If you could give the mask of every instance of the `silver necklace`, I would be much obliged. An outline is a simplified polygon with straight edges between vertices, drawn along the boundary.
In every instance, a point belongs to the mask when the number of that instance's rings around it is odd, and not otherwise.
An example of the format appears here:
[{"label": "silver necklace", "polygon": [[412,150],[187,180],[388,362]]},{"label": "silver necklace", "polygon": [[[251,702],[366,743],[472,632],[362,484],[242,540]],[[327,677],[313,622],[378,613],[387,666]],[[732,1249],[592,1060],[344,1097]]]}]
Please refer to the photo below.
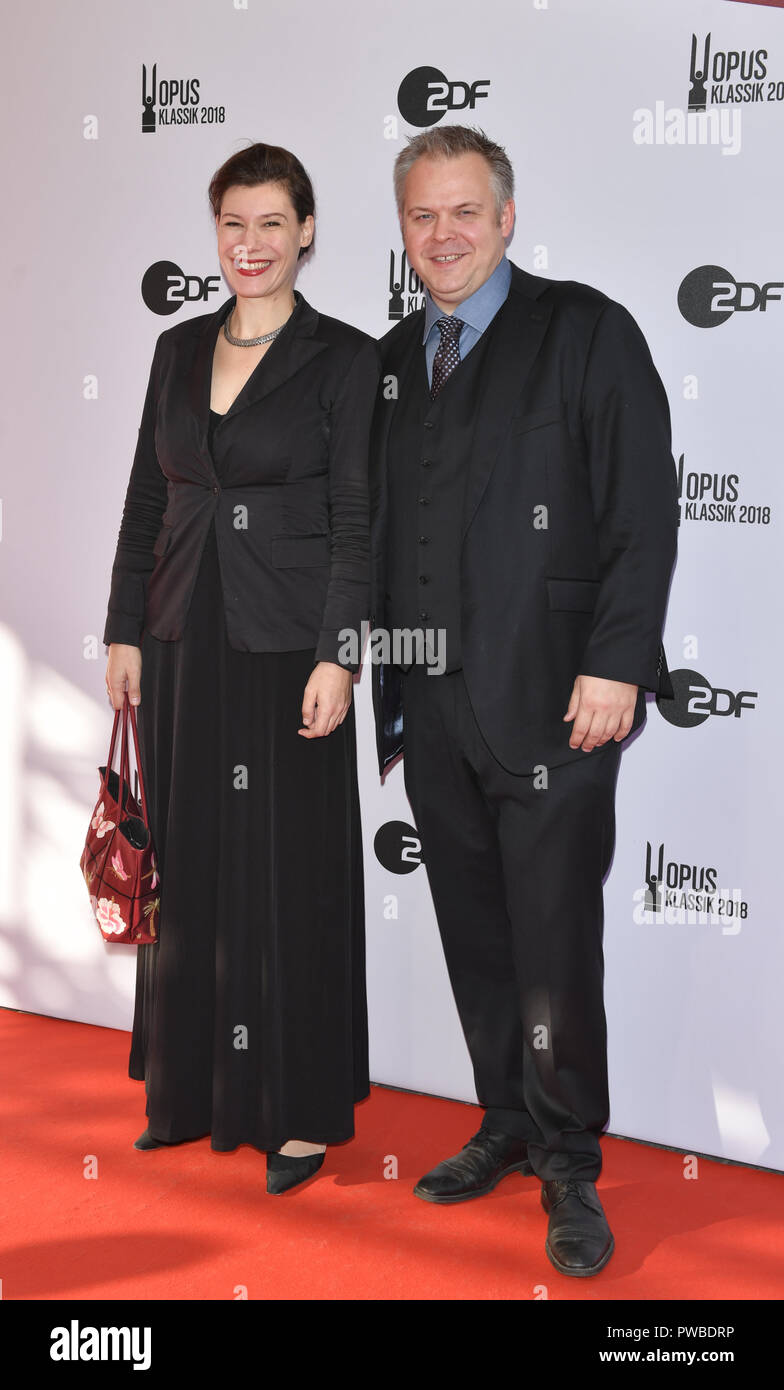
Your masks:
[{"label": "silver necklace", "polygon": [[265,335],[248,339],[243,339],[235,337],[230,331],[228,327],[228,321],[231,316],[230,314],[224,321],[223,327],[224,331],[224,335],[228,342],[235,346],[244,347],[250,347],[265,344],[275,339],[280,333],[285,326],[285,322],[273,331]]}]

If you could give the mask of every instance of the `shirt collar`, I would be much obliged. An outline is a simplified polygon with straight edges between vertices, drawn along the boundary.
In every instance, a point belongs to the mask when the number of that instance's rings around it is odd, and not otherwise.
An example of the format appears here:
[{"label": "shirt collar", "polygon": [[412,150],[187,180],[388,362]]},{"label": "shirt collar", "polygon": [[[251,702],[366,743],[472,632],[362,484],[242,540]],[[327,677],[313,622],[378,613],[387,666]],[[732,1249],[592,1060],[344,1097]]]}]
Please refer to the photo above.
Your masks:
[{"label": "shirt collar", "polygon": [[[483,333],[508,296],[511,279],[511,265],[504,254],[496,268],[484,283],[455,309],[455,316],[478,332]],[[433,301],[428,290],[426,291],[425,316],[423,335],[423,342],[425,342],[438,319],[444,317],[444,313]]]}]

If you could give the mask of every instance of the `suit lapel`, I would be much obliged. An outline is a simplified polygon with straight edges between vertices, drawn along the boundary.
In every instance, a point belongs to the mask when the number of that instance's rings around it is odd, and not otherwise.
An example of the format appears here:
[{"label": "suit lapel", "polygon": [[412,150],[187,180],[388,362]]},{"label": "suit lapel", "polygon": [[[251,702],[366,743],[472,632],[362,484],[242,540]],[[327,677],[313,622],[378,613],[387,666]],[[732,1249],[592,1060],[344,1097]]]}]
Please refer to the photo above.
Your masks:
[{"label": "suit lapel", "polygon": [[[386,472],[386,453],[388,437],[395,408],[394,402],[400,398],[403,385],[413,367],[417,351],[422,345],[422,335],[424,324],[424,310],[418,310],[404,319],[405,333],[402,325],[391,347],[382,354],[383,365],[380,386],[381,398],[379,412],[376,418],[377,433],[375,437],[374,448],[377,456],[384,466],[382,472]],[[387,397],[384,393],[392,383],[390,378],[395,378],[395,395]]]},{"label": "suit lapel", "polygon": [[547,286],[547,282],[521,271],[514,265],[509,294],[499,314],[484,363],[477,404],[477,417],[465,494],[462,535],[466,533],[483,496],[509,425],[509,418],[524,387],[545,335],[553,307],[537,300]]},{"label": "suit lapel", "polygon": [[[421,347],[424,322],[424,310],[419,310],[406,317],[399,329],[395,333],[391,347],[385,348],[382,340],[382,371],[373,426],[371,453],[370,489],[372,525],[372,548],[377,576],[383,575],[385,555],[385,536],[388,489],[388,440],[396,404],[415,365],[417,349]],[[393,383],[394,378],[395,395],[386,396]]]},{"label": "suit lapel", "polygon": [[[327,344],[316,336],[319,314],[295,291],[296,305],[291,317],[253,371],[228,410],[219,422],[217,428],[223,428],[228,421],[271,393],[326,348]],[[236,296],[232,296],[211,316],[206,319],[197,346],[188,388],[190,408],[197,418],[205,454],[209,417],[213,358],[217,336],[236,302]]]}]

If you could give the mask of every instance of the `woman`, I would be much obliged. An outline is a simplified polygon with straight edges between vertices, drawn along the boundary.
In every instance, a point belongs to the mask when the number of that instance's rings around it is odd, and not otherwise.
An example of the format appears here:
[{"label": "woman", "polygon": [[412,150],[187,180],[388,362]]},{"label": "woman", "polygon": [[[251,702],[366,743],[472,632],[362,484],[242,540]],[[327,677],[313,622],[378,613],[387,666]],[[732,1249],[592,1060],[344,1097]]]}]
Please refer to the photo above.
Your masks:
[{"label": "woman", "polygon": [[134,1146],[145,1149],[210,1135],[212,1149],[225,1151],[245,1142],[267,1152],[267,1191],[280,1193],[318,1171],[327,1145],[353,1137],[353,1104],[368,1095],[363,886],[351,664],[344,659],[344,629],[358,630],[366,615],[368,578],[367,441],[379,366],[374,340],[347,324],[317,313],[294,288],[299,259],[314,242],[314,197],[309,177],[294,154],[256,143],[230,158],[214,175],[209,190],[221,269],[233,295],[216,311],[177,324],[158,337],[117,547],[104,640],[110,646],[106,683],[113,708],[140,701],[139,744],[161,886],[160,941],[138,949],[136,997],[129,1074],[146,1082],[148,1126]]}]

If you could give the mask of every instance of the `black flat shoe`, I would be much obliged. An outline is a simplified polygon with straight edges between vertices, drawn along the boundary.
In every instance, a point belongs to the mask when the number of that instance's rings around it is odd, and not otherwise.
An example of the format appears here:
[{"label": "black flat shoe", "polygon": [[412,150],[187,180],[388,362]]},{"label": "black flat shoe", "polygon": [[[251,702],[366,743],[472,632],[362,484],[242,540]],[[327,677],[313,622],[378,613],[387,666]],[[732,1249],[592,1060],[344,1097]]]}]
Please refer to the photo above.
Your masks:
[{"label": "black flat shoe", "polygon": [[153,1137],[150,1133],[149,1129],[146,1129],[134,1142],[133,1147],[140,1150],[144,1150],[153,1149],[166,1146],[166,1141],[161,1141]]},{"label": "black flat shoe", "polygon": [[414,1188],[414,1194],[426,1201],[438,1203],[454,1203],[490,1193],[507,1174],[518,1172],[526,1176],[533,1175],[533,1169],[527,1156],[527,1142],[483,1127],[463,1148],[460,1153],[443,1161],[421,1179]]},{"label": "black flat shoe", "polygon": [[177,1148],[177,1144],[192,1144],[200,1138],[206,1138],[209,1132],[202,1134],[193,1134],[187,1138],[157,1138],[147,1129],[133,1141],[133,1148]]},{"label": "black flat shoe", "polygon": [[146,1129],[133,1144],[136,1149],[145,1150],[154,1149],[160,1147],[172,1147],[182,1143],[188,1142],[187,1140],[175,1141],[162,1141],[151,1135],[149,1129]]},{"label": "black flat shoe", "polygon": [[541,1197],[543,1208],[550,1216],[545,1249],[552,1264],[562,1274],[583,1277],[594,1275],[605,1266],[614,1250],[614,1239],[593,1182],[578,1180],[552,1180],[543,1182]]},{"label": "black flat shoe", "polygon": [[278,1195],[301,1183],[315,1174],[323,1164],[326,1152],[319,1152],[308,1155],[298,1156],[284,1155],[276,1151],[267,1151],[267,1193]]}]

